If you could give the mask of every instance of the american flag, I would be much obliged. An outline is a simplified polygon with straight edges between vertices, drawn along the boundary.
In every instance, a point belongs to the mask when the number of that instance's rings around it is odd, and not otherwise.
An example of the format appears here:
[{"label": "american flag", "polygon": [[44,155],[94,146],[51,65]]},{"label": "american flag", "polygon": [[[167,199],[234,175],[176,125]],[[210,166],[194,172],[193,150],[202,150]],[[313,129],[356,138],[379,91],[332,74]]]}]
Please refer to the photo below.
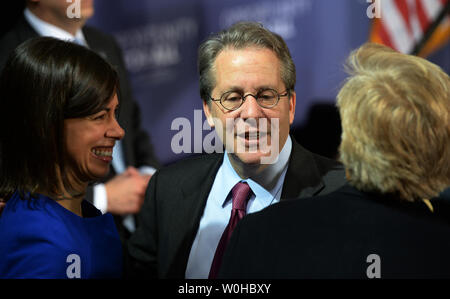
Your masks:
[{"label": "american flag", "polygon": [[370,41],[383,44],[403,53],[419,55],[424,57],[441,47],[450,39],[450,33],[449,0],[373,0],[379,1],[378,6],[380,10],[380,18],[374,19],[370,36]]}]

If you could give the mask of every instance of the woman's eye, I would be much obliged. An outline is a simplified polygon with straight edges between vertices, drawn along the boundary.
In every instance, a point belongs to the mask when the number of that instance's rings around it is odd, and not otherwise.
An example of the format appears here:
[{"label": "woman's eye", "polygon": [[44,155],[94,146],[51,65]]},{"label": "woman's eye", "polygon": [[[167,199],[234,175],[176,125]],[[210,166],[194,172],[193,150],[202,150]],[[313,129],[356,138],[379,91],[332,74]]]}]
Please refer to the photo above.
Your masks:
[{"label": "woman's eye", "polygon": [[106,117],[106,113],[102,113],[102,114],[96,116],[95,115],[93,119],[96,120],[101,120],[105,118]]}]

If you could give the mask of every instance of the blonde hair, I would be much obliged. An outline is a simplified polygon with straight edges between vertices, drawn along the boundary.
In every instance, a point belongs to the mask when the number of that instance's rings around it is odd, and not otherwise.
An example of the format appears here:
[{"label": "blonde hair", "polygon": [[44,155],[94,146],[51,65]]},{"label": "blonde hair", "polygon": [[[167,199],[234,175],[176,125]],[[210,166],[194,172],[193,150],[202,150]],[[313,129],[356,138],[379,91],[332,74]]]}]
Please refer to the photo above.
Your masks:
[{"label": "blonde hair", "polygon": [[384,46],[368,43],[351,53],[347,61],[347,69],[350,75],[337,96],[337,104],[341,115],[342,125],[342,139],[340,147],[340,159],[347,169],[350,184],[361,190],[385,193],[396,193],[403,199],[410,201],[435,197],[450,184],[450,77],[437,66],[419,57],[402,54]]}]

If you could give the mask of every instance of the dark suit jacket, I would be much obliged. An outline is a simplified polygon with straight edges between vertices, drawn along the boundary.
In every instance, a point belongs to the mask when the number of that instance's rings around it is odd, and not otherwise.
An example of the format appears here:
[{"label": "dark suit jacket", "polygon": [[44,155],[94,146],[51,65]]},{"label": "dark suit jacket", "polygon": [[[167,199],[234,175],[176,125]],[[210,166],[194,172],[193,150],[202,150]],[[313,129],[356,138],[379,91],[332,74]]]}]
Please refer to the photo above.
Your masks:
[{"label": "dark suit jacket", "polygon": [[[411,203],[398,200],[395,196],[361,192],[348,185],[328,195],[312,198],[281,202],[262,211],[247,216],[237,225],[224,256],[223,265],[218,278],[248,279],[309,278],[368,278],[367,271],[372,275],[378,272],[382,278],[450,278],[450,204],[442,200],[432,200],[433,214],[423,202]],[[375,254],[379,257],[372,260],[371,254]]]},{"label": "dark suit jacket", "polygon": [[[195,238],[208,196],[217,172],[223,161],[223,154],[211,154],[181,161],[175,164],[157,171],[151,180],[147,190],[144,205],[139,215],[140,226],[130,239],[126,247],[125,253],[126,259],[125,264],[127,277],[147,278],[157,277],[162,278],[184,278],[188,259],[192,244]],[[311,153],[302,147],[293,140],[293,146],[282,191],[281,199],[296,197],[305,197],[328,193],[343,185],[345,181],[345,176],[342,166],[335,161]]]},{"label": "dark suit jacket", "polygon": [[440,194],[440,198],[442,198],[446,200],[450,201],[450,187],[448,188],[447,188]]},{"label": "dark suit jacket", "polygon": [[[157,168],[159,165],[154,155],[152,146],[148,135],[141,126],[140,110],[137,104],[133,99],[130,85],[127,77],[127,73],[120,48],[112,37],[91,27],[85,26],[82,30],[90,49],[99,54],[115,67],[119,75],[120,89],[119,93],[120,109],[119,122],[126,133],[122,143],[124,159],[126,166],[133,166],[138,167],[146,165]],[[4,35],[0,41],[0,70],[2,70],[8,57],[18,45],[27,40],[39,36],[37,32],[33,29],[22,15],[15,26],[9,32]],[[116,221],[119,231],[122,237],[126,237],[126,232],[121,224],[120,218],[116,217]],[[92,187],[88,187],[87,198],[91,203],[93,200],[93,194]],[[110,174],[103,181],[107,181],[115,175],[114,169],[111,167]]]}]

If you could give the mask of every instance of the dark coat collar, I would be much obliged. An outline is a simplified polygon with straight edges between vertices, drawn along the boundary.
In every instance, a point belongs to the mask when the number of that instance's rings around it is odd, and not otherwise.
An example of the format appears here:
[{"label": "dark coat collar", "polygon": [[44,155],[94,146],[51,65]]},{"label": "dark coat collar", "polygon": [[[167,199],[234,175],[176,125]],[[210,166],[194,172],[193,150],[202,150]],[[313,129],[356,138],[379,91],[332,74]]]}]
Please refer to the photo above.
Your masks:
[{"label": "dark coat collar", "polygon": [[[316,162],[316,156],[304,148],[292,138],[292,151],[289,159],[287,172],[283,186],[281,199],[291,198],[306,197],[313,196],[326,186],[322,178],[322,174]],[[217,173],[223,161],[223,154],[211,154],[204,163],[203,167],[204,171],[199,172],[198,175],[187,178],[182,183],[181,187],[186,198],[197,199],[196,201],[199,202],[198,198],[202,198],[205,203]]]},{"label": "dark coat collar", "polygon": [[310,152],[297,143],[293,137],[293,145],[283,188],[281,199],[304,197],[308,197],[314,195],[324,188],[325,185],[323,181],[322,176],[316,163],[315,155]]}]

